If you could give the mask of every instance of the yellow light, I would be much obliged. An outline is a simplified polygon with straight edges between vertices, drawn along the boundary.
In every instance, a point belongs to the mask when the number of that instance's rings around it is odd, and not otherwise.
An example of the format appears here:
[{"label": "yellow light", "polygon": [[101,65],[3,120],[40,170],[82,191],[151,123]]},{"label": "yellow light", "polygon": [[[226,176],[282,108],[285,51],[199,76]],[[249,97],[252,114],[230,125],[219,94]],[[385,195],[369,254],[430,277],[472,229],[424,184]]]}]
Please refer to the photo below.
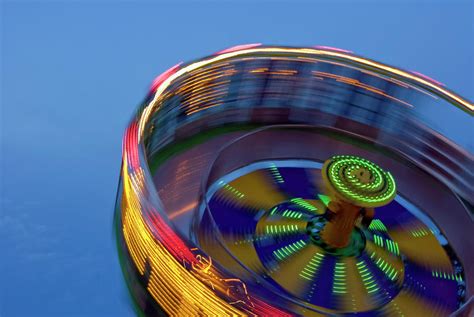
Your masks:
[{"label": "yellow light", "polygon": [[[215,294],[203,281],[207,279],[214,288],[224,293],[229,293],[229,280],[220,278],[212,266],[212,260],[206,260],[201,256],[195,257],[205,263],[202,268],[193,265],[193,272],[188,271],[182,263],[177,262],[170,252],[152,235],[147,225],[144,221],[139,200],[134,187],[142,184],[140,170],[136,176],[128,173],[126,156],[124,160],[122,173],[123,181],[122,218],[124,240],[134,263],[141,275],[145,274],[145,265],[147,261],[151,268],[151,274],[148,282],[147,289],[152,296],[157,301],[167,314],[174,316],[186,316],[203,314],[219,316],[236,315],[246,315],[241,311]],[[204,277],[200,281],[199,277]]]},{"label": "yellow light", "polygon": [[255,53],[273,53],[310,54],[334,57],[359,63],[363,65],[373,67],[417,82],[427,86],[441,94],[446,96],[454,100],[470,112],[474,111],[474,105],[461,97],[438,85],[422,77],[393,67],[360,57],[341,52],[321,50],[310,48],[282,48],[274,47],[272,48],[258,47],[225,53],[189,65],[180,69],[165,80],[157,89],[154,98],[147,107],[143,111],[139,121],[139,137],[141,141],[143,134],[145,125],[149,117],[155,108],[159,107],[159,98],[165,89],[170,85],[172,81],[189,72],[219,61],[238,56]]}]

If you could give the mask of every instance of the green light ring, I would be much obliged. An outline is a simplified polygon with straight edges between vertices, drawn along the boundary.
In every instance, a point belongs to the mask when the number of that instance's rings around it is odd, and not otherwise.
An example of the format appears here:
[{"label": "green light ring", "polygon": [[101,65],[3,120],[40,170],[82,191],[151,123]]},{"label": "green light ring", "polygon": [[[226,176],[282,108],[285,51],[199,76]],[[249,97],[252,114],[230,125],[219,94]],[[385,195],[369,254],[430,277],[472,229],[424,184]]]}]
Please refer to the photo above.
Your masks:
[{"label": "green light ring", "polygon": [[[352,156],[336,156],[325,162],[323,169],[329,184],[342,198],[363,207],[375,207],[384,205],[389,202],[395,197],[396,191],[396,187],[395,182],[391,174],[382,170],[379,166],[363,158]],[[363,169],[370,173],[372,180],[367,183],[362,183],[354,172],[360,169]]]},{"label": "green light ring", "polygon": [[[358,178],[353,175],[354,170],[358,169],[363,168],[367,170],[372,174],[374,178],[374,182],[365,184],[360,184],[357,186],[373,188],[376,187],[380,187],[383,185],[380,170],[371,165],[364,162],[358,162],[354,160],[346,160],[337,162],[336,161],[336,165],[343,167],[344,173],[345,178],[350,180],[355,183],[359,181]],[[352,163],[359,164],[361,165],[351,165],[347,166],[347,163]]]},{"label": "green light ring", "polygon": [[[341,169],[339,175],[341,179],[344,179],[351,183],[353,183],[357,188],[366,189],[369,191],[379,190],[383,185],[382,177],[379,170],[375,169],[371,166],[367,164],[363,164],[362,166],[356,165],[348,166],[344,165],[346,162],[338,162],[331,167],[335,170]],[[364,168],[370,172],[374,178],[374,182],[365,184],[359,182],[359,179],[353,175],[354,170],[359,169]]]},{"label": "green light ring", "polygon": [[[344,162],[339,162],[330,167],[331,173],[330,174],[330,178],[337,187],[349,196],[358,200],[362,198],[372,199],[377,197],[382,198],[386,195],[376,195],[375,193],[379,191],[385,189],[381,186],[384,183],[380,181],[383,177],[375,177],[375,182],[366,184],[359,183],[352,174],[353,169],[361,169],[360,165],[352,166],[347,173],[339,173],[339,177],[335,177],[337,174],[334,172],[338,170],[341,171],[345,170],[343,166]],[[363,164],[362,169],[363,168],[375,175],[380,172],[367,164]],[[352,184],[347,184],[348,175],[349,176]],[[344,163],[357,163],[352,160]]]}]

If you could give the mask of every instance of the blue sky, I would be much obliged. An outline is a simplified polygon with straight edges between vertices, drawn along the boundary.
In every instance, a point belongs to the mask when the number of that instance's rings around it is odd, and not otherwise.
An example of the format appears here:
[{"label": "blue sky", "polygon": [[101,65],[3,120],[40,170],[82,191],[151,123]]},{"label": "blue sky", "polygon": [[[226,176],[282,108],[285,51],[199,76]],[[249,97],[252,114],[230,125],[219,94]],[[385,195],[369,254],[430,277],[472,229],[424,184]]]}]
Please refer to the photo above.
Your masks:
[{"label": "blue sky", "polygon": [[3,253],[0,262],[0,316],[132,316],[133,312],[122,278],[112,234],[112,218],[120,164],[121,138],[126,124],[155,76],[178,62],[191,60],[237,44],[261,42],[267,44],[336,46],[393,65],[420,72],[438,80],[470,100],[474,100],[474,47],[473,2],[441,1],[358,1],[289,1],[214,1],[194,2],[177,1],[165,3],[132,1],[3,1],[1,9],[1,59],[1,184],[0,247]]}]

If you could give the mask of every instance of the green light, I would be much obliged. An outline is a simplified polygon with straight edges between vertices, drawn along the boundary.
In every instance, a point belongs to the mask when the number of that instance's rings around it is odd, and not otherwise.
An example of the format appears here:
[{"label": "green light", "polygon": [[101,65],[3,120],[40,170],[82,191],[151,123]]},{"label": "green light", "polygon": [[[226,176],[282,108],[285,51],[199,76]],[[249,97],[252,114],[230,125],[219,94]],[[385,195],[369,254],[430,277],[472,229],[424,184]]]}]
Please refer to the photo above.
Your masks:
[{"label": "green light", "polygon": [[359,261],[356,265],[357,265],[359,272],[360,275],[364,283],[366,289],[368,293],[372,293],[378,290],[379,290],[379,288],[376,283],[373,277],[373,276],[368,269],[363,261]]},{"label": "green light", "polygon": [[284,180],[277,168],[275,164],[272,163],[270,169],[270,171],[272,175],[277,182],[278,183],[284,183]]},{"label": "green light", "polygon": [[283,217],[295,219],[300,219],[303,215],[302,213],[288,209],[286,209],[282,214]]},{"label": "green light", "polygon": [[415,230],[411,231],[411,234],[415,237],[419,238],[420,237],[426,236],[430,233],[428,231],[422,228],[422,229]]},{"label": "green light", "polygon": [[462,276],[460,274],[441,272],[442,271],[433,270],[432,272],[432,276],[439,278],[446,279],[458,282],[463,282]]},{"label": "green light", "polygon": [[294,198],[290,201],[300,206],[301,207],[310,211],[317,211],[317,208],[312,205],[308,203],[304,200],[301,198]]},{"label": "green light", "polygon": [[342,196],[357,205],[365,207],[375,207],[384,205],[389,202],[395,197],[396,191],[395,181],[390,173],[384,171],[374,163],[359,157],[351,156],[333,156],[330,160],[326,161],[323,167],[323,176],[327,178],[331,186]]},{"label": "green light", "polygon": [[333,293],[344,294],[347,292],[345,279],[346,273],[345,263],[341,262],[337,262],[335,266],[335,271],[333,285],[333,290],[332,288]]},{"label": "green light", "polygon": [[220,181],[219,184],[224,186],[222,187],[236,196],[240,199],[244,197],[245,195],[239,191],[235,188],[228,184],[222,181]]},{"label": "green light", "polygon": [[303,278],[311,281],[317,272],[319,268],[324,257],[324,254],[318,253],[316,253],[312,258],[308,264],[302,270],[299,275]]},{"label": "green light", "polygon": [[307,243],[302,240],[298,241],[281,248],[274,251],[273,252],[274,256],[279,260],[281,261],[303,248],[306,244]]},{"label": "green light", "polygon": [[304,230],[295,225],[296,224],[293,224],[289,225],[266,225],[265,228],[265,233],[268,234],[273,234],[277,235],[286,234],[291,234]]},{"label": "green light", "polygon": [[387,229],[381,220],[377,219],[374,219],[369,226],[369,229],[374,230],[376,230],[386,232],[387,230]]},{"label": "green light", "polygon": [[395,278],[398,274],[396,270],[387,262],[383,260],[383,259],[379,257],[376,261],[374,261],[375,257],[375,252],[373,252],[370,257],[379,268],[380,269],[387,275],[389,279],[394,280]]},{"label": "green light", "polygon": [[390,240],[390,242],[392,246],[393,252],[395,255],[399,255],[398,244],[398,243],[392,240]]},{"label": "green light", "polygon": [[382,237],[377,235],[373,235],[374,239],[374,241],[378,246],[383,247],[384,245],[383,239]]},{"label": "green light", "polygon": [[330,198],[328,196],[324,195],[318,194],[318,197],[326,207],[328,206],[330,202]]}]

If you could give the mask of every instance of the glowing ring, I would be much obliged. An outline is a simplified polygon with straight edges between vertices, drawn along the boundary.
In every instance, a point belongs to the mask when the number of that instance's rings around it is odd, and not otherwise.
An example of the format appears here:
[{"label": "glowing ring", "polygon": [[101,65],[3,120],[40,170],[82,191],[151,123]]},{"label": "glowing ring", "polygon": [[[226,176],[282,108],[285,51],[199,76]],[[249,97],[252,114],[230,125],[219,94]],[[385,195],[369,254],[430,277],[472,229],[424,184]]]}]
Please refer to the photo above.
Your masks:
[{"label": "glowing ring", "polygon": [[376,164],[360,157],[342,155],[344,156],[335,156],[325,162],[323,168],[322,174],[325,182],[328,186],[329,191],[346,201],[361,207],[377,207],[385,205],[391,201],[396,196],[396,184],[391,174],[383,170]]}]

